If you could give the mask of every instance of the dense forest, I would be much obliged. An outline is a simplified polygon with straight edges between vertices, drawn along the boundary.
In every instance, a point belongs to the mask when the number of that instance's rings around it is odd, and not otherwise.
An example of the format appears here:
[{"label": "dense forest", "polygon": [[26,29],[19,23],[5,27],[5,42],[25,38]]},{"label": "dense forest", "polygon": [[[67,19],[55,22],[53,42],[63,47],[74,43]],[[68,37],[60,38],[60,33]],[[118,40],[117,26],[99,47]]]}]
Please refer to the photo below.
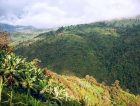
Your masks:
[{"label": "dense forest", "polygon": [[107,21],[99,22],[88,24],[76,25],[64,27],[61,27],[55,31],[50,31],[39,35],[30,40],[25,41],[17,46],[15,52],[17,55],[21,55],[25,57],[30,60],[37,58],[41,61],[40,66],[45,67],[56,72],[60,74],[69,75],[75,75],[81,77],[85,77],[85,75],[90,75],[96,78],[98,82],[103,82],[107,84],[112,84],[115,80],[119,80],[122,87],[136,94],[140,93],[140,55],[140,17],[130,19],[126,19]]},{"label": "dense forest", "polygon": [[4,32],[0,33],[0,67],[0,105],[3,106],[139,106],[140,104],[140,97],[122,90],[122,89],[119,84],[119,81],[117,80],[110,86],[108,86],[104,83],[98,83],[94,77],[87,75],[83,78],[79,78],[75,76],[73,76],[59,75],[51,71],[46,68],[43,69],[39,67],[39,60],[35,59],[29,62],[26,58],[21,57],[14,54],[12,48],[8,46],[9,40],[9,35],[8,34]]}]

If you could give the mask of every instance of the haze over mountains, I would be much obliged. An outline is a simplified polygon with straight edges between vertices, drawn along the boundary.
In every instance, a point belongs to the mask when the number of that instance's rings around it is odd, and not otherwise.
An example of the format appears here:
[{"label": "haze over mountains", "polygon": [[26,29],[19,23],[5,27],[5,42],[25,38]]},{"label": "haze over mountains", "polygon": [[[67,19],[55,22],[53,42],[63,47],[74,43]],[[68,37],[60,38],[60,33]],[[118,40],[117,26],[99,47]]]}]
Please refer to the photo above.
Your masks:
[{"label": "haze over mountains", "polygon": [[0,31],[13,32],[24,32],[24,31],[36,29],[37,28],[35,28],[31,26],[24,26],[16,25],[16,26],[3,23],[0,23]]},{"label": "haze over mountains", "polygon": [[29,0],[0,0],[0,106],[140,106],[140,0]]},{"label": "haze over mountains", "polygon": [[56,1],[48,0],[30,0],[30,2],[27,1],[29,0],[16,1],[18,0],[0,0],[0,22],[15,25],[33,26],[39,28],[46,28],[59,27],[67,25],[72,25],[89,23],[99,21],[122,18],[128,17],[132,17],[140,14],[140,1],[138,0],[108,0],[106,3],[106,0],[66,0],[54,0]]}]

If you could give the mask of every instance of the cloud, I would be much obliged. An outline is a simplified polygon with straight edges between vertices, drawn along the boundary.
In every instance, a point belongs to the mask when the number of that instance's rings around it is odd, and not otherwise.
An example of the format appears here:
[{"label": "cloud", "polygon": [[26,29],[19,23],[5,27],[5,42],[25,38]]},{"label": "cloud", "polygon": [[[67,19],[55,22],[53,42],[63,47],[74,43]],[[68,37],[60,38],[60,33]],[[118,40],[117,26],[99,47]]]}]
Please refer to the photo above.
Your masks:
[{"label": "cloud", "polygon": [[11,23],[9,24],[28,25],[32,25],[39,28],[57,27],[58,26],[76,24],[86,23],[98,21],[102,20],[118,18],[135,16],[140,14],[140,1],[138,0],[107,0],[109,1],[103,0],[29,0],[0,0],[0,22]]}]

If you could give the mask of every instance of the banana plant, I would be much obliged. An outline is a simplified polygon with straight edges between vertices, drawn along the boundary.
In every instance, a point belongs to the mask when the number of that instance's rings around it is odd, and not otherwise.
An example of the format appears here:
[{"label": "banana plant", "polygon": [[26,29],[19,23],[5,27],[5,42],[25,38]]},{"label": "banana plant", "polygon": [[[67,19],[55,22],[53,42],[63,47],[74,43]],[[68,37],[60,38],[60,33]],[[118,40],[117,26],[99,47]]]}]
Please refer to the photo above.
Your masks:
[{"label": "banana plant", "polygon": [[36,91],[37,88],[37,93],[39,90],[39,92],[46,86],[48,81],[43,72],[40,68],[36,67],[32,62],[27,62],[26,59],[21,58],[12,53],[9,54],[3,53],[0,51],[0,102],[1,100],[1,94],[3,86],[8,86],[6,87],[10,88],[10,92],[9,96],[10,96],[9,102],[10,104],[8,105],[12,106],[13,105],[12,101],[13,97],[13,90],[15,87],[17,88],[22,85],[23,88],[26,89],[27,89],[27,99],[29,99],[30,93],[31,89],[32,90]]},{"label": "banana plant", "polygon": [[15,85],[18,86],[18,81],[17,80],[19,79],[15,79],[18,77],[16,77],[17,75],[17,71],[15,70],[16,64],[15,58],[16,59],[14,55],[7,55],[5,59],[3,64],[4,74],[4,79],[6,86],[8,86],[9,89],[10,87],[10,94],[9,105],[12,106],[13,91],[13,88]]},{"label": "banana plant", "polygon": [[3,78],[4,77],[0,76],[0,103],[1,105],[1,99],[2,95],[1,94],[2,94],[3,84]]},{"label": "banana plant", "polygon": [[1,75],[0,80],[0,97],[1,99],[1,94],[2,90],[3,86],[2,88],[3,85],[8,86],[9,89],[10,87],[10,105],[12,105],[12,97],[13,93],[12,95],[13,88],[14,86],[18,87],[20,80],[19,72],[20,73],[22,72],[18,70],[21,68],[23,68],[25,61],[24,59],[21,59],[13,54],[13,53],[9,54],[6,54],[1,63],[0,68],[0,77]]},{"label": "banana plant", "polygon": [[31,78],[27,78],[23,80],[22,79],[22,84],[23,88],[27,89],[27,100],[29,98],[30,94],[30,90],[33,89],[34,83],[33,84],[34,80]]},{"label": "banana plant", "polygon": [[30,95],[31,88],[32,89],[36,88],[34,87],[35,85],[36,77],[32,71],[33,70],[27,69],[23,71],[22,71],[21,75],[22,73],[21,77],[22,76],[21,82],[20,82],[23,88],[26,89],[27,89],[27,101],[29,99]]},{"label": "banana plant", "polygon": [[3,86],[4,84],[3,85],[4,80],[3,82],[4,76],[4,69],[1,67],[3,67],[3,63],[5,56],[6,56],[4,51],[0,50],[0,104],[1,106],[1,102],[2,98],[1,99],[2,95]]},{"label": "banana plant", "polygon": [[64,86],[60,84],[59,84],[55,81],[52,79],[51,78],[45,88],[40,92],[43,93],[48,93],[54,97],[51,98],[57,99],[61,99],[59,100],[63,99],[67,100],[68,96],[67,92],[66,91]]}]

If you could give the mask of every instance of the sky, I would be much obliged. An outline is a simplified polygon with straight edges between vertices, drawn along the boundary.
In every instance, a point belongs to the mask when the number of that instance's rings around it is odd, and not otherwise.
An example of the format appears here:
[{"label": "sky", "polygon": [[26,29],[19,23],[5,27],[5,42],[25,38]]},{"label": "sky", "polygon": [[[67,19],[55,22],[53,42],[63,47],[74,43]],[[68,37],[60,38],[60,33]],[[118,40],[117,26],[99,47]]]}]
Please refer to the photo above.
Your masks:
[{"label": "sky", "polygon": [[140,15],[140,0],[0,0],[0,22],[15,25],[31,25],[38,28],[48,28],[62,26],[79,24],[88,23],[105,20],[118,19],[127,17],[131,17],[135,16]]}]

